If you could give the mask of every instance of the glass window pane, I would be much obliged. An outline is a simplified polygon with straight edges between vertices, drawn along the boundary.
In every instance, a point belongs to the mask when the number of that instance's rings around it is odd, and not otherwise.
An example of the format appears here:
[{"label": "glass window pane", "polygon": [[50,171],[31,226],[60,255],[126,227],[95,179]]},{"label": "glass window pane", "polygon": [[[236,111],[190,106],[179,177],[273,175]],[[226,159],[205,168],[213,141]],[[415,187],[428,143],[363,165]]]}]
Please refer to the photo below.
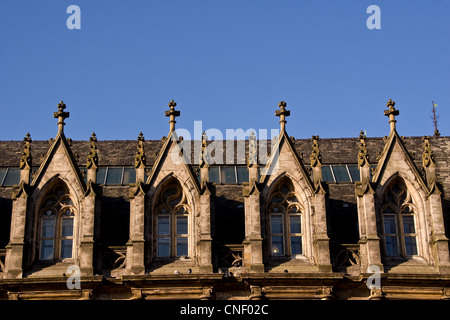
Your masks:
[{"label": "glass window pane", "polygon": [[301,219],[299,215],[291,215],[290,218],[290,233],[301,233]]},{"label": "glass window pane", "polygon": [[399,251],[398,246],[397,236],[387,236],[385,237],[386,245],[386,252],[387,256],[397,256],[399,255]]},{"label": "glass window pane", "polygon": [[47,218],[43,218],[42,221],[42,238],[51,238],[55,236],[55,219],[54,217],[51,217]]},{"label": "glass window pane", "polygon": [[166,237],[162,238],[158,238],[158,256],[161,257],[169,257],[170,255],[170,239]]},{"label": "glass window pane", "polygon": [[417,251],[416,238],[415,236],[406,236],[405,239],[405,243],[406,255],[417,255]]},{"label": "glass window pane", "polygon": [[412,215],[405,215],[407,216],[402,216],[403,219],[403,223],[404,233],[415,233],[414,218]]},{"label": "glass window pane", "polygon": [[348,165],[348,168],[353,182],[354,181],[360,181],[360,172],[358,168],[358,166],[354,165]]},{"label": "glass window pane", "polygon": [[53,240],[42,240],[41,242],[41,246],[40,259],[43,260],[49,260],[53,259]]},{"label": "glass window pane", "polygon": [[176,226],[177,232],[176,230],[177,235],[188,234],[188,217],[183,216],[180,216],[176,217],[177,224]]},{"label": "glass window pane", "polygon": [[283,233],[283,222],[282,215],[271,215],[271,233],[274,234],[278,234]]},{"label": "glass window pane", "polygon": [[73,240],[71,239],[66,239],[61,241],[61,254],[60,258],[71,258],[72,256],[72,246]]},{"label": "glass window pane", "polygon": [[283,236],[272,236],[272,255],[277,256],[285,255],[284,254]]},{"label": "glass window pane", "polygon": [[107,172],[106,183],[108,185],[116,185],[121,184],[123,168],[119,168],[109,167]]},{"label": "glass window pane", "polygon": [[127,185],[131,183],[135,183],[136,181],[136,173],[134,168],[124,168],[123,181],[122,185]]},{"label": "glass window pane", "polygon": [[350,182],[350,177],[349,177],[347,169],[345,165],[333,165],[332,167],[336,182]]},{"label": "glass window pane", "polygon": [[291,253],[292,255],[297,254],[302,254],[302,240],[300,236],[293,236],[295,237],[291,237]]},{"label": "glass window pane", "polygon": [[4,177],[7,170],[7,168],[0,168],[0,186],[2,182]]},{"label": "glass window pane", "polygon": [[3,186],[11,186],[19,184],[20,180],[20,170],[17,168],[9,168],[3,183]]},{"label": "glass window pane", "polygon": [[237,167],[236,170],[237,168],[238,179],[238,183],[241,184],[244,182],[248,182],[249,180],[249,175],[248,168],[246,167]]},{"label": "glass window pane", "polygon": [[397,233],[396,224],[396,220],[395,215],[383,215],[384,226],[385,234],[395,234]]},{"label": "glass window pane", "polygon": [[235,167],[221,167],[221,180],[223,184],[236,184]]},{"label": "glass window pane", "polygon": [[322,169],[322,181],[329,182],[334,182],[334,180],[331,171],[330,166],[323,166]]},{"label": "glass window pane", "polygon": [[99,184],[104,184],[105,182],[106,171],[106,167],[99,167],[97,173],[97,177],[96,177],[98,185]]},{"label": "glass window pane", "polygon": [[64,237],[69,237],[73,236],[73,218],[66,218],[62,219],[62,224],[61,236]]},{"label": "glass window pane", "polygon": [[169,235],[170,233],[170,220],[169,216],[158,216],[158,235]]},{"label": "glass window pane", "polygon": [[210,167],[209,174],[209,182],[214,183],[220,183],[219,168],[220,167]]},{"label": "glass window pane", "polygon": [[178,237],[177,240],[176,250],[177,250],[176,256],[187,256],[188,254],[188,238],[186,237]]}]

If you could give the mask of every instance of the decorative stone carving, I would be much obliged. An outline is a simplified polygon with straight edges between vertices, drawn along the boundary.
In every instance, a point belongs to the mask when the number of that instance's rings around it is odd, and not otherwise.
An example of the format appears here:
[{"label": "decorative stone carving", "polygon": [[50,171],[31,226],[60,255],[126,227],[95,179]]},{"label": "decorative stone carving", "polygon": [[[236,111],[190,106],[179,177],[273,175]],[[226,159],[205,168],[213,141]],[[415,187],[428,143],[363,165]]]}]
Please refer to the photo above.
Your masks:
[{"label": "decorative stone carving", "polygon": [[138,168],[142,166],[145,168],[146,160],[146,158],[144,150],[144,137],[142,132],[141,131],[137,139],[138,143],[137,145],[137,149],[135,157],[135,168]]},{"label": "decorative stone carving", "polygon": [[178,105],[173,101],[175,100],[171,100],[168,105],[169,105],[169,110],[165,111],[165,116],[169,117],[170,119],[169,123],[170,125],[170,131],[174,131],[175,129],[175,122],[176,124],[175,118],[181,115],[179,110],[175,110],[175,106]]},{"label": "decorative stone carving", "polygon": [[87,169],[96,168],[98,167],[98,157],[96,145],[97,139],[95,133],[92,133],[91,137],[90,138],[89,152],[86,165]]},{"label": "decorative stone carving", "polygon": [[32,140],[29,133],[27,133],[25,138],[23,139],[24,143],[24,151],[23,149],[22,155],[20,159],[20,163],[19,167],[21,170],[24,169],[31,169],[32,165],[32,161],[31,148],[30,144]]},{"label": "decorative stone carving", "polygon": [[290,111],[286,109],[286,102],[282,101],[280,101],[278,107],[279,105],[280,110],[276,110],[275,113],[276,116],[281,118],[280,119],[279,124],[280,122],[280,130],[283,131],[285,130],[285,123],[288,122],[284,119],[288,116],[290,116]]},{"label": "decorative stone carving", "polygon": [[360,142],[359,145],[358,161],[358,165],[359,167],[368,166],[370,165],[368,151],[366,147],[366,135],[363,134],[363,131],[361,131],[359,137]]}]

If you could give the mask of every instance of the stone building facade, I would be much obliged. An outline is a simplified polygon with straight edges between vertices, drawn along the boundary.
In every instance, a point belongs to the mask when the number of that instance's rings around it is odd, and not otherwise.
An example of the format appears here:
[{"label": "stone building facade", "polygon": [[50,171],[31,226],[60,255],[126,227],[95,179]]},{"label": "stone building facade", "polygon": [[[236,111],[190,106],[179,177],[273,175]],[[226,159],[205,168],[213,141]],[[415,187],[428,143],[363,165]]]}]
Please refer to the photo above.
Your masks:
[{"label": "stone building facade", "polygon": [[[175,120],[180,114],[172,100],[166,113],[170,124],[168,136],[160,140],[146,140],[141,132],[136,141],[98,141],[94,133],[88,141],[73,141],[64,134],[65,121],[69,116],[62,101],[53,116],[58,120],[58,133],[48,141],[33,141],[28,133],[23,141],[0,141],[0,299],[320,299],[448,299],[450,295],[449,217],[450,213],[450,137],[403,137],[397,132],[395,103],[389,100],[384,114],[389,120],[385,138],[368,138],[361,132],[358,138],[321,139],[317,136],[307,139],[296,139],[287,134],[286,117],[291,114],[282,101],[274,114],[279,117],[280,134],[272,140],[257,140],[253,134],[246,140],[219,145],[204,134],[200,141],[188,141],[176,135]],[[236,162],[217,161],[217,154],[225,156],[231,154]]]}]

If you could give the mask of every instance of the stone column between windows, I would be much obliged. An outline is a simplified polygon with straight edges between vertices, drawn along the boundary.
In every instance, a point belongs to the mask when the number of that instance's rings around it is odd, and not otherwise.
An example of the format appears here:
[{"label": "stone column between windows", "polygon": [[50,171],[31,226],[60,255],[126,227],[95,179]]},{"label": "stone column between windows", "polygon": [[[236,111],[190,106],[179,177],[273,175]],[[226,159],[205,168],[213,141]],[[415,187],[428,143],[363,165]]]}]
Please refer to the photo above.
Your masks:
[{"label": "stone column between windows", "polygon": [[438,266],[441,273],[450,273],[450,263],[449,256],[448,239],[445,235],[441,196],[440,192],[434,192],[429,196],[428,201],[430,210],[433,229],[431,243],[432,251],[435,256],[436,265]]},{"label": "stone column between windows", "polygon": [[22,278],[23,272],[22,266],[23,264],[23,259],[26,215],[27,207],[27,196],[23,191],[18,198],[13,199],[12,212],[10,235],[10,241],[6,247],[5,269],[6,278]]},{"label": "stone column between windows", "polygon": [[327,234],[326,208],[325,201],[325,192],[318,191],[314,196],[314,208],[315,212],[314,219],[315,237],[314,242],[316,254],[316,259],[317,267],[319,272],[332,272],[332,268],[330,259],[329,238]]},{"label": "stone column between windows", "polygon": [[359,227],[360,238],[359,242],[360,248],[361,270],[362,273],[366,273],[369,266],[375,266],[379,267],[381,272],[383,272],[383,265],[381,261],[380,246],[380,238],[378,237],[374,194],[366,192],[361,196],[357,196],[357,203]]},{"label": "stone column between windows", "polygon": [[[145,274],[144,253],[145,246],[144,233],[145,200],[145,194],[140,190],[134,196],[130,197],[130,237],[127,246],[127,259],[126,268],[130,274]],[[139,184],[138,186],[134,188],[139,188]],[[129,191],[133,193],[133,190]]]},{"label": "stone column between windows", "polygon": [[93,267],[94,245],[94,224],[96,197],[93,191],[84,198],[84,206],[82,206],[83,210],[79,215],[82,218],[78,220],[81,222],[80,256],[79,257],[81,276],[89,276],[93,275]]},{"label": "stone column between windows", "polygon": [[249,177],[250,185],[243,188],[249,188],[244,193],[245,221],[245,238],[243,242],[244,246],[243,266],[248,272],[255,273],[264,272],[262,239],[261,230],[261,216],[260,197],[260,193],[257,187],[257,165],[251,165],[248,167],[249,173]]},{"label": "stone column between windows", "polygon": [[200,238],[198,251],[199,253],[199,261],[198,259],[200,273],[210,273],[213,271],[212,264],[212,248],[211,225],[211,214],[212,210],[211,201],[211,193],[208,188],[209,174],[209,165],[203,165],[200,169],[201,184],[203,187],[200,196]]}]

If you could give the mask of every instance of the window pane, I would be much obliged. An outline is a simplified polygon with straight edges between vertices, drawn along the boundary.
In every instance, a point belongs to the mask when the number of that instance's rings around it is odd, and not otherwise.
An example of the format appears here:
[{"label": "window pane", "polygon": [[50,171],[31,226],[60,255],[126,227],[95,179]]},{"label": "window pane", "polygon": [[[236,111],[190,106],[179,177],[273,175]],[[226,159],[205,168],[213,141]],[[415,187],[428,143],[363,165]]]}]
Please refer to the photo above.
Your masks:
[{"label": "window pane", "polygon": [[350,182],[350,177],[349,177],[347,169],[345,165],[333,165],[332,167],[336,181],[337,182]]},{"label": "window pane", "polygon": [[100,184],[104,184],[105,182],[106,168],[104,167],[100,167],[99,169],[98,167],[97,175],[96,180],[97,178],[97,183]]},{"label": "window pane", "polygon": [[283,222],[282,215],[271,215],[271,233],[274,234],[278,234],[283,233]]},{"label": "window pane", "polygon": [[66,218],[62,219],[62,225],[61,236],[64,237],[69,237],[73,236],[73,218]]},{"label": "window pane", "polygon": [[135,169],[133,168],[124,168],[123,183],[123,185],[127,185],[131,183],[135,183],[136,182],[136,178]]},{"label": "window pane", "polygon": [[249,175],[248,168],[246,167],[237,167],[238,181],[239,184],[242,184],[244,182],[248,182],[249,180]]},{"label": "window pane", "polygon": [[221,167],[221,180],[223,184],[236,184],[235,167]]},{"label": "window pane", "polygon": [[272,236],[272,255],[277,256],[284,255],[283,237],[281,236]]},{"label": "window pane", "polygon": [[302,254],[302,240],[300,236],[293,236],[295,237],[291,237],[291,253],[292,255],[297,254]]},{"label": "window pane", "polygon": [[169,235],[170,233],[170,220],[169,216],[158,216],[158,235]]},{"label": "window pane", "polygon": [[6,168],[0,168],[0,186],[2,182],[5,174],[7,170]]},{"label": "window pane", "polygon": [[72,256],[72,246],[73,240],[71,239],[66,239],[61,241],[61,257],[59,258],[71,258]]},{"label": "window pane", "polygon": [[333,176],[332,175],[331,170],[329,166],[323,166],[322,169],[322,181],[329,182],[334,182]]},{"label": "window pane", "polygon": [[176,247],[177,252],[176,256],[187,256],[188,254],[188,238],[184,237],[181,237],[177,238],[177,249]]},{"label": "window pane", "polygon": [[397,236],[387,236],[385,237],[386,245],[386,252],[387,256],[398,256],[399,254],[398,245]]},{"label": "window pane", "polygon": [[219,171],[219,167],[210,167],[209,174],[209,182],[214,183],[220,183]]},{"label": "window pane", "polygon": [[291,215],[290,218],[290,233],[301,233],[301,217],[298,215]]},{"label": "window pane", "polygon": [[169,257],[170,255],[170,242],[169,238],[158,238],[158,256],[161,257]]},{"label": "window pane", "polygon": [[395,215],[383,215],[384,225],[384,229],[386,234],[397,234],[396,223]]},{"label": "window pane", "polygon": [[352,165],[348,165],[348,168],[353,182],[354,181],[360,181],[360,170],[359,172],[358,166]]},{"label": "window pane", "polygon": [[106,183],[108,185],[114,185],[121,184],[122,174],[123,168],[119,168],[109,167],[107,172]]},{"label": "window pane", "polygon": [[55,218],[53,217],[49,217],[51,218],[43,218],[42,221],[42,238],[51,238],[55,236]]},{"label": "window pane", "polygon": [[414,217],[410,215],[407,215],[402,217],[403,219],[403,223],[404,233],[415,233],[414,218]]},{"label": "window pane", "polygon": [[20,170],[17,168],[10,168],[7,173],[3,183],[3,186],[11,186],[19,184],[20,178]]},{"label": "window pane", "polygon": [[43,260],[49,260],[53,259],[53,240],[42,240],[41,245],[41,252],[40,259]]},{"label": "window pane", "polygon": [[175,232],[179,235],[186,234],[188,234],[188,217],[183,216],[180,216],[176,217],[177,224],[176,229],[177,227],[177,232]]},{"label": "window pane", "polygon": [[406,255],[417,255],[417,251],[416,238],[415,236],[406,236],[405,239],[405,243]]}]

